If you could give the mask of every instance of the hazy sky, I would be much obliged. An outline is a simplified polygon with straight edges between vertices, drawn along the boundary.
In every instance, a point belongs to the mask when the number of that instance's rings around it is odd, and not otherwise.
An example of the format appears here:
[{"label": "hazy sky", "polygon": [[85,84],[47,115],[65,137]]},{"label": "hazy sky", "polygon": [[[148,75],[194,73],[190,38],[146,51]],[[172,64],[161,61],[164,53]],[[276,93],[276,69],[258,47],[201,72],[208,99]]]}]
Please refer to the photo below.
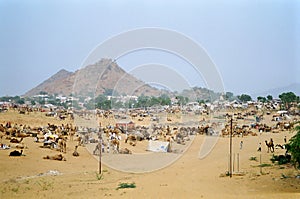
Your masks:
[{"label": "hazy sky", "polygon": [[[226,91],[232,91],[236,94],[245,93],[255,93],[300,82],[300,1],[253,0],[225,1],[167,1],[155,0],[147,1],[143,0],[127,1],[122,0],[84,1],[29,1],[0,0],[0,64],[1,68],[0,79],[0,96],[7,95],[21,95],[45,80],[63,68],[73,72],[80,68],[85,59],[94,48],[106,40],[119,33],[138,28],[149,27],[158,27],[173,30],[185,35],[195,41],[203,47],[215,64],[223,80]],[[149,50],[129,54],[121,58],[116,62],[127,71],[131,71],[138,66],[150,63],[156,63],[169,67],[188,78],[191,86],[204,86],[202,80],[195,76],[193,72],[186,69],[192,67],[184,61],[169,53]]]}]

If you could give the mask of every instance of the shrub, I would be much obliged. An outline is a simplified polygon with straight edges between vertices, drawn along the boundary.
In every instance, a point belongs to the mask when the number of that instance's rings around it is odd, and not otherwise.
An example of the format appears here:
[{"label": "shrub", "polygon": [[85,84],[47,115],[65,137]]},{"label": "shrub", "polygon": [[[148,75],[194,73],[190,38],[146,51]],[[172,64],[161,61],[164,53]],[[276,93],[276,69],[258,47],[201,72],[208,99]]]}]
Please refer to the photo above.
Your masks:
[{"label": "shrub", "polygon": [[296,168],[300,168],[300,126],[296,126],[294,130],[297,131],[296,135],[295,135],[290,139],[288,144],[289,148],[289,152],[291,153],[291,158],[292,162]]},{"label": "shrub", "polygon": [[120,183],[117,188],[118,191],[118,189],[131,188],[136,188],[136,187],[135,183]]}]

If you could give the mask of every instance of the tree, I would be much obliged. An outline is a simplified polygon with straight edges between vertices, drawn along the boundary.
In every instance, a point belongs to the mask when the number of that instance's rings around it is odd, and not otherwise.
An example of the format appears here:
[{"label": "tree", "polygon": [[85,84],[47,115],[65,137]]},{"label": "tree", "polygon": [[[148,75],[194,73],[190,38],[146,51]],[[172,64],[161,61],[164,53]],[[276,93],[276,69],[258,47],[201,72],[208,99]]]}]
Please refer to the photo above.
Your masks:
[{"label": "tree", "polygon": [[292,161],[293,163],[296,168],[300,168],[300,126],[296,126],[294,130],[297,131],[296,135],[293,136],[289,141],[288,145],[289,153],[290,151],[292,157]]},{"label": "tree", "polygon": [[171,100],[169,96],[165,94],[162,94],[162,95],[158,97],[159,102],[160,100],[160,105],[164,106],[165,105],[171,105]]},{"label": "tree", "polygon": [[180,96],[176,96],[177,102],[178,100],[178,105],[185,105],[189,102],[189,98],[188,97]]},{"label": "tree", "polygon": [[286,92],[288,93],[283,93],[279,95],[279,97],[284,105],[285,105],[285,108],[289,109],[291,105],[292,102],[297,102],[297,96],[292,92]]},{"label": "tree", "polygon": [[225,97],[226,100],[232,101],[234,97],[234,94],[231,92],[226,92]]},{"label": "tree", "polygon": [[13,98],[9,96],[4,96],[0,98],[0,101],[7,102],[8,102]]},{"label": "tree", "polygon": [[263,103],[267,101],[268,100],[264,97],[258,96],[257,99],[257,101],[262,102],[263,102]]},{"label": "tree", "polygon": [[84,104],[85,105],[83,106],[89,110],[94,110],[95,108],[95,102],[92,98],[92,100],[89,100],[88,102]]},{"label": "tree", "polygon": [[103,95],[98,95],[100,96],[96,97],[95,102],[96,108],[98,108],[106,110],[111,109],[111,100],[108,99],[107,96],[106,96],[102,94]]},{"label": "tree", "polygon": [[268,101],[272,101],[273,99],[272,95],[267,95],[267,97]]},{"label": "tree", "polygon": [[108,96],[112,96],[114,93],[114,95],[118,95],[116,91],[113,90],[115,89],[105,89],[104,93],[103,94],[103,95]]},{"label": "tree", "polygon": [[24,98],[18,97],[20,96],[16,96],[14,97],[13,98],[14,102],[18,104],[25,104],[25,102]]},{"label": "tree", "polygon": [[237,98],[243,102],[251,101],[252,100],[251,96],[246,94],[241,94],[243,95],[237,96],[239,97]]},{"label": "tree", "polygon": [[42,95],[47,95],[48,93],[44,91],[40,91],[39,94]]},{"label": "tree", "polygon": [[138,97],[137,102],[135,107],[141,107],[139,108],[145,107],[149,107],[150,105],[150,98],[147,96],[142,95]]},{"label": "tree", "polygon": [[33,100],[31,100],[31,105],[36,105],[36,102]]}]

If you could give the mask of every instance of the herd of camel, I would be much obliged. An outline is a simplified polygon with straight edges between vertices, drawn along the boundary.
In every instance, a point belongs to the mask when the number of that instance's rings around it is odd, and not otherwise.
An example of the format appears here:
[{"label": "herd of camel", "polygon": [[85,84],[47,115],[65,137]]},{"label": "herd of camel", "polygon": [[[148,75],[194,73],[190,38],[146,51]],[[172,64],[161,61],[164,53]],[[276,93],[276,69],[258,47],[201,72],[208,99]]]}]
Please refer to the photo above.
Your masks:
[{"label": "herd of camel", "polygon": [[[62,161],[67,159],[61,154],[67,152],[67,140],[73,140],[76,131],[76,127],[74,127],[70,124],[58,126],[53,124],[48,123],[48,127],[42,127],[32,128],[28,126],[20,124],[11,124],[11,122],[7,122],[6,124],[0,124],[0,139],[2,140],[4,136],[10,143],[15,144],[15,148],[21,149],[20,151],[16,150],[10,152],[8,156],[24,156],[23,151],[25,147],[23,140],[27,137],[34,137],[36,143],[42,143],[40,147],[45,148],[50,147],[48,148],[54,149],[60,152],[59,154],[55,155],[48,155],[42,158],[44,159],[57,160]],[[76,157],[80,155],[77,150],[78,146],[76,144],[74,152],[71,154]],[[50,136],[45,136],[49,133],[50,133]],[[57,135],[54,137],[50,137],[52,135]],[[80,139],[77,138],[79,141],[80,144]],[[42,142],[39,140],[43,140]]]},{"label": "herd of camel", "polygon": [[[232,131],[232,136],[245,136],[249,135],[256,136],[260,132],[273,132],[286,130],[290,130],[293,126],[295,122],[293,121],[287,122],[281,121],[272,126],[261,123],[257,123],[253,125],[238,125],[238,122],[234,122],[231,131],[231,127],[228,123],[221,129],[220,133],[215,131],[222,124],[205,122],[198,126],[180,126],[162,125],[156,124],[150,127],[141,126],[137,126],[131,131],[126,131],[122,128],[116,128],[106,127],[100,128],[95,131],[91,131],[89,130],[83,134],[79,133],[78,127],[71,124],[63,125],[56,125],[48,123],[48,125],[44,127],[31,127],[26,124],[12,124],[8,122],[5,124],[0,124],[0,135],[1,141],[4,137],[10,140],[10,143],[14,143],[21,151],[14,150],[8,156],[22,156],[24,147],[23,140],[27,137],[35,137],[38,144],[42,139],[44,144],[40,147],[48,147],[59,151],[59,154],[52,156],[46,155],[43,159],[57,160],[61,161],[66,160],[62,153],[67,153],[67,145],[68,141],[79,141],[72,154],[74,156],[79,156],[77,149],[84,143],[88,143],[95,132],[97,139],[102,138],[104,147],[110,145],[113,152],[118,153],[133,154],[128,148],[120,148],[121,135],[125,136],[124,143],[133,146],[137,145],[138,141],[147,140],[156,140],[168,142],[173,142],[184,145],[189,140],[191,135],[225,136],[229,136]],[[274,143],[272,139],[269,141],[264,141],[269,151],[274,152]],[[109,111],[101,114],[102,119],[114,117],[113,112]],[[236,120],[243,119],[249,115],[236,114]],[[103,146],[97,144],[94,153],[98,150],[103,150]],[[132,114],[132,117],[138,117],[139,114]],[[56,135],[56,137],[51,137],[51,135]],[[263,115],[259,117],[262,119]],[[47,133],[50,135],[46,137]]]}]

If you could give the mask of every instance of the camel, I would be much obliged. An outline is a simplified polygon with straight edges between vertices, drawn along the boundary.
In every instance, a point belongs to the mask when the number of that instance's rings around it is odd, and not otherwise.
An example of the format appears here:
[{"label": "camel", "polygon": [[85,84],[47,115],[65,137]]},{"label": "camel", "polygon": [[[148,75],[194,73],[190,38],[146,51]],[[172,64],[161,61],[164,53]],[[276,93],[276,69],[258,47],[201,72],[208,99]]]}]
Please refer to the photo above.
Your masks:
[{"label": "camel", "polygon": [[75,134],[75,131],[71,130],[69,134],[70,140],[71,141],[73,141],[73,138]]},{"label": "camel", "polygon": [[4,124],[0,124],[0,132],[5,132],[6,130],[6,128],[2,125]]},{"label": "camel", "polygon": [[20,151],[20,152],[16,150],[15,150],[11,152],[10,152],[9,156],[21,156],[23,152],[23,150]]},{"label": "camel", "polygon": [[270,150],[273,154],[274,150],[274,144],[272,139],[271,137],[269,144],[266,139],[265,142],[268,148],[268,153]]},{"label": "camel", "polygon": [[275,148],[278,149],[278,148],[285,149],[285,146],[280,144],[276,144]]},{"label": "camel", "polygon": [[132,152],[127,148],[123,149],[122,149],[118,152],[121,154],[132,154]]},{"label": "camel", "polygon": [[21,132],[17,132],[16,135],[16,137],[23,138],[31,136],[30,135],[26,133]]},{"label": "camel", "polygon": [[76,157],[80,156],[79,155],[79,153],[77,151],[78,146],[75,146],[75,149],[72,155]]},{"label": "camel", "polygon": [[9,141],[12,143],[21,143],[23,141],[23,137],[19,140],[17,138],[13,138]]},{"label": "camel", "polygon": [[5,134],[4,133],[0,131],[0,137],[1,141],[2,139],[3,138]]},{"label": "camel", "polygon": [[112,152],[117,153],[119,152],[119,143],[120,145],[119,140],[115,139],[113,139],[112,141],[111,139],[111,143],[114,148],[113,147],[114,151]]},{"label": "camel", "polygon": [[62,138],[61,137],[58,141],[58,145],[60,150],[60,152],[66,153],[66,140]]},{"label": "camel", "polygon": [[133,146],[136,146],[137,138],[137,137],[138,136],[134,135],[131,134],[127,136],[125,140],[125,142],[126,144],[129,140],[129,144]]},{"label": "camel", "polygon": [[16,144],[15,148],[16,147],[18,149],[24,149],[25,147],[24,143],[20,143],[22,144]]},{"label": "camel", "polygon": [[66,160],[63,156],[62,154],[57,154],[59,155],[50,156],[46,155],[48,156],[43,157],[43,159],[55,160],[62,161],[66,161]]}]

